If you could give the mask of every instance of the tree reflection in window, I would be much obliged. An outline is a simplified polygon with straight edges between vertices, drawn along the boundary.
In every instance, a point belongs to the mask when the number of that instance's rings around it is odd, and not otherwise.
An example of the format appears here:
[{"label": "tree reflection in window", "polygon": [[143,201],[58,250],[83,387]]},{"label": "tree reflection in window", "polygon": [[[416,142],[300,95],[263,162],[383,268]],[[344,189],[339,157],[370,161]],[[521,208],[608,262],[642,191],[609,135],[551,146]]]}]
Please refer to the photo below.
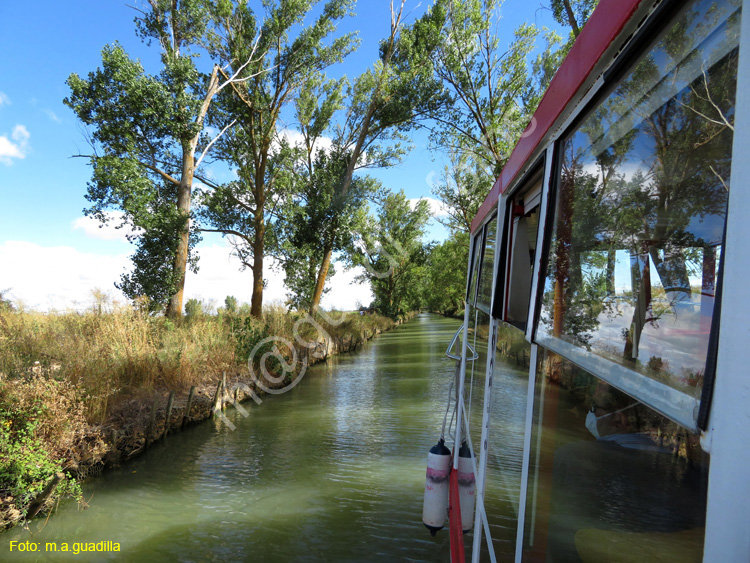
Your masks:
[{"label": "tree reflection in window", "polygon": [[737,0],[704,0],[690,3],[610,94],[563,140],[560,178],[540,326],[541,333],[578,345],[698,397],[702,382],[729,189],[741,2]]}]

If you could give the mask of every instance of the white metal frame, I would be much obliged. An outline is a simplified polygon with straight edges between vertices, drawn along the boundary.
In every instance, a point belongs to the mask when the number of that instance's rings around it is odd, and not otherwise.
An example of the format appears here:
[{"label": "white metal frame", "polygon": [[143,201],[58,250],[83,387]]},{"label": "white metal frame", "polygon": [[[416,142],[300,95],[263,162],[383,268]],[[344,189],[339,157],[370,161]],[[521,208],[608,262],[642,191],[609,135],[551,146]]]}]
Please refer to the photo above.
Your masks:
[{"label": "white metal frame", "polygon": [[549,196],[553,181],[554,149],[554,144],[550,144],[546,149],[545,154],[544,167],[542,183],[542,193],[537,233],[536,248],[539,250],[535,253],[534,264],[534,273],[530,294],[530,301],[528,311],[528,317],[526,327],[526,340],[532,342],[534,327],[534,319],[536,318],[537,294],[539,290],[539,282],[541,274],[542,262],[542,252],[544,241],[549,203]]},{"label": "white metal frame", "polygon": [[[471,448],[473,469],[476,476],[476,497],[474,543],[474,547],[472,551],[472,561],[478,561],[481,544],[482,528],[491,539],[486,513],[484,509],[484,474],[486,470],[486,455],[481,455],[479,467],[477,466],[476,458],[468,429],[469,423],[464,401],[466,370],[466,354],[468,346],[468,328],[470,304],[465,301],[464,328],[462,342],[462,346],[459,387],[457,398],[457,419],[454,449],[457,453],[461,440],[463,430]],[[497,268],[494,266],[489,313],[491,328],[490,348],[488,347],[487,366],[494,366],[494,351],[497,335],[497,322],[491,315],[497,280]],[[492,406],[485,395],[482,438],[480,447],[486,452],[486,438],[485,425],[489,425],[489,414],[488,409]],[[500,245],[498,238],[500,231],[500,214],[498,210],[494,217],[498,225],[494,255],[494,264],[497,264]],[[493,218],[493,213],[489,212],[487,220],[482,223],[471,242],[473,249],[476,237],[483,237],[484,228]],[[481,260],[482,247],[477,249],[478,259],[470,253],[469,262],[469,272],[473,266],[473,259]],[[493,546],[490,539],[488,546],[490,558],[492,563],[496,562]],[[458,469],[458,456],[454,454],[453,463],[454,470]],[[467,295],[471,283],[477,283],[477,280],[468,280],[467,287]],[[492,383],[485,378],[485,393],[487,393],[487,385]],[[477,277],[481,277],[481,262]]]},{"label": "white metal frame", "polygon": [[[490,323],[491,328],[487,354],[487,363],[485,371],[485,382],[481,437],[479,446],[481,450],[479,466],[476,472],[476,484],[477,498],[475,510],[475,527],[472,550],[472,563],[478,563],[481,550],[482,529],[476,526],[476,521],[486,523],[487,519],[483,500],[485,492],[490,423],[492,387],[496,345],[499,321],[493,317],[491,313],[493,309],[498,278],[498,263],[500,258],[505,217],[500,205],[500,200],[497,204],[496,218],[497,226],[493,273],[492,294],[490,302]],[[486,531],[488,549],[492,563],[496,561],[492,541],[488,525]]]},{"label": "white metal frame", "polygon": [[702,442],[711,455],[709,474],[707,515],[704,549],[704,561],[750,561],[750,487],[748,483],[748,470],[750,463],[750,378],[747,365],[747,351],[750,338],[748,283],[750,276],[750,222],[746,216],[750,206],[750,159],[746,157],[750,136],[750,4],[744,3],[742,16],[732,159],[725,254],[721,319],[722,329],[720,334],[715,384],[709,426]]}]

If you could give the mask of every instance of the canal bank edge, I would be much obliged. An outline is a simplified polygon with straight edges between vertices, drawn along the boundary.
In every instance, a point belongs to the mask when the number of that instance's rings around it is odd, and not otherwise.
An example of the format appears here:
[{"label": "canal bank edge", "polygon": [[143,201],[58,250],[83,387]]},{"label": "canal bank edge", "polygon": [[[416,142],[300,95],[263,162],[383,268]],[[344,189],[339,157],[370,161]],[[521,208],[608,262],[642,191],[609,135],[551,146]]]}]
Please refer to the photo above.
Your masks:
[{"label": "canal bank edge", "polygon": [[[117,467],[144,452],[153,444],[191,425],[206,421],[230,404],[239,404],[266,394],[257,384],[246,370],[235,369],[225,373],[217,382],[204,383],[191,387],[189,391],[176,392],[164,389],[123,402],[110,414],[103,425],[88,425],[73,462],[64,468],[70,476],[80,481],[100,475],[105,469]],[[296,352],[311,365],[324,361],[330,356],[357,351],[374,336],[402,324],[417,315],[416,310],[395,321],[388,319],[372,330],[364,329],[357,335],[349,334],[318,339],[314,346],[303,346],[295,342]],[[12,527],[27,518],[6,491],[0,490],[0,532]],[[54,491],[61,475],[55,475],[42,492],[36,495],[29,505],[34,507],[36,516],[47,513],[53,509],[56,499]],[[274,388],[282,388],[286,382],[280,382]]]}]

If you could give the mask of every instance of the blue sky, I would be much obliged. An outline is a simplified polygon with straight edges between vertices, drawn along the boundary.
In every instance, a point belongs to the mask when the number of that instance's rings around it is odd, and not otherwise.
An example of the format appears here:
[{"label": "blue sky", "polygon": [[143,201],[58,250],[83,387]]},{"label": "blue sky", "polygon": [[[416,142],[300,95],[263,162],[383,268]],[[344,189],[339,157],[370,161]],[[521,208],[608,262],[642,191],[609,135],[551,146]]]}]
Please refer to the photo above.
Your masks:
[{"label": "blue sky", "polygon": [[[84,75],[101,65],[101,47],[118,40],[132,57],[141,59],[148,71],[157,71],[159,51],[142,43],[135,35],[133,20],[136,13],[123,2],[110,0],[82,0],[72,3],[43,0],[32,3],[0,2],[0,47],[4,55],[0,61],[0,290],[10,289],[8,295],[34,309],[85,307],[91,300],[91,289],[98,288],[121,300],[113,284],[128,265],[128,254],[133,250],[120,231],[102,230],[83,218],[84,196],[91,171],[85,159],[72,157],[88,150],[81,125],[62,101],[69,93],[65,80],[73,72]],[[221,237],[206,237],[199,249],[202,265],[198,275],[190,275],[186,284],[186,297],[200,297],[220,304],[228,293],[249,302],[252,281],[250,272],[240,272]],[[361,48],[340,67],[351,78],[366,69],[377,56],[377,41],[388,33],[390,18],[387,0],[358,0],[357,15],[340,26],[341,31],[358,30],[362,41]],[[422,134],[414,137],[415,148],[401,166],[374,174],[393,190],[403,189],[409,198],[430,197],[430,182],[444,167],[442,155],[428,152],[426,137]],[[503,26],[509,32],[524,20],[551,27],[554,23],[549,13],[521,0],[508,0],[503,7]],[[353,273],[339,273],[333,281],[338,306],[347,307],[369,302],[369,289],[364,285],[351,285]],[[269,270],[265,302],[284,299],[283,277]],[[430,2],[407,1],[410,21],[422,14]],[[432,239],[444,238],[446,231],[435,224],[428,235]],[[140,5],[144,0],[132,0],[129,4]]]}]

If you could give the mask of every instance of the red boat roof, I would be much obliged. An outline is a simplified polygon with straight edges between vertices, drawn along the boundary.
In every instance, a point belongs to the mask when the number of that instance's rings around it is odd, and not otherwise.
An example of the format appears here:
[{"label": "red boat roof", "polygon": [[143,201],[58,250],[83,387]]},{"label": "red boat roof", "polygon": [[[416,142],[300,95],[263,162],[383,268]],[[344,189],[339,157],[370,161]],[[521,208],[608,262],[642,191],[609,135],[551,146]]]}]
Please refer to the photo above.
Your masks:
[{"label": "red boat roof", "polygon": [[535,124],[535,128],[527,127],[526,131],[530,131],[516,145],[509,159],[477,213],[471,224],[471,231],[474,233],[494,206],[499,196],[512,183],[552,126],[589,76],[597,63],[610,45],[618,36],[643,0],[601,0],[582,30],[567,57],[552,80],[539,105],[531,122]]}]

